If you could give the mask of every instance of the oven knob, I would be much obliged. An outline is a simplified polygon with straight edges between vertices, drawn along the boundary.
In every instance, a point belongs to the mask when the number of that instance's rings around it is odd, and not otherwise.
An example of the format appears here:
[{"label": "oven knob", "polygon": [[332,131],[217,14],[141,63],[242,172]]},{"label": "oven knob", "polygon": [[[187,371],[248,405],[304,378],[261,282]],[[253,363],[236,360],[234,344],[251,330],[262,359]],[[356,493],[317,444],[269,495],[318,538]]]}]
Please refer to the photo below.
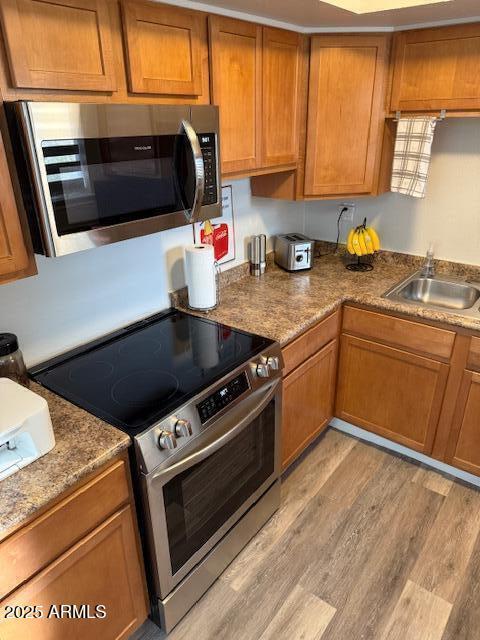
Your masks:
[{"label": "oven knob", "polygon": [[163,430],[160,434],[158,438],[158,445],[160,449],[166,449],[170,450],[177,447],[177,443],[175,435],[171,431]]},{"label": "oven knob", "polygon": [[275,356],[268,356],[266,359],[266,364],[271,368],[269,369],[275,370],[275,371],[280,369],[280,361],[279,357]]},{"label": "oven knob", "polygon": [[176,421],[174,430],[177,437],[187,437],[192,435],[192,431],[191,422],[186,419],[177,419]]},{"label": "oven knob", "polygon": [[268,378],[270,375],[270,365],[266,363],[258,363],[255,368],[255,375],[261,378]]}]

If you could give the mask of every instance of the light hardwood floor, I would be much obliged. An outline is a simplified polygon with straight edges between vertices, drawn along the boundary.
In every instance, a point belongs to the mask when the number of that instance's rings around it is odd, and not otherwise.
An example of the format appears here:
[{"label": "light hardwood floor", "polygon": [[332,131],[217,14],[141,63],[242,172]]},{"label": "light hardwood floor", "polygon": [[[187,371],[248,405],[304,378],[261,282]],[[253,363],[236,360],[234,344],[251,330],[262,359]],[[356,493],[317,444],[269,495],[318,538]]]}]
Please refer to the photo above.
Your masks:
[{"label": "light hardwood floor", "polygon": [[[207,593],[169,635],[170,640],[480,640],[480,492],[403,458],[330,429],[307,452],[283,481],[281,508],[227,569]],[[167,637],[148,621],[135,636],[135,640],[160,640]]]}]

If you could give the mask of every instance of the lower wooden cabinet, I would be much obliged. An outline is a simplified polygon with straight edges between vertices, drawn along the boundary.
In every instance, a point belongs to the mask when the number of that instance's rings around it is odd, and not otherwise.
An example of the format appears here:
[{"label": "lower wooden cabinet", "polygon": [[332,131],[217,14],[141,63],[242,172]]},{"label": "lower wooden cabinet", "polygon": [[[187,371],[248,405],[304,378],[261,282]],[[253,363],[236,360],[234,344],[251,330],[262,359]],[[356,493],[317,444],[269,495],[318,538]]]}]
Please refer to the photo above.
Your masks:
[{"label": "lower wooden cabinet", "polygon": [[458,397],[446,455],[446,462],[480,476],[480,373],[465,370]]},{"label": "lower wooden cabinet", "polygon": [[341,339],[336,415],[340,418],[409,447],[427,454],[431,452],[442,405],[450,365],[441,362],[371,341],[344,334]]},{"label": "lower wooden cabinet", "polygon": [[282,438],[282,469],[286,468],[329,423],[333,415],[336,367],[337,347],[338,341],[334,339],[286,376],[283,382],[283,415]]},{"label": "lower wooden cabinet", "polygon": [[[1,640],[64,640],[71,637],[80,640],[127,638],[146,617],[142,579],[136,551],[136,544],[131,506],[126,506],[107,520],[33,579],[13,593],[7,600],[2,602],[0,633]],[[42,613],[42,617],[25,619],[5,618],[10,607],[36,605]],[[61,610],[62,604],[71,608]],[[77,614],[72,612],[75,604]]]},{"label": "lower wooden cabinet", "polygon": [[282,447],[282,468],[286,469],[330,422],[333,415],[357,426],[442,461],[480,476],[480,339],[461,329],[456,332],[449,326],[412,320],[371,309],[345,305],[285,346],[282,351],[284,360]]},{"label": "lower wooden cabinet", "polygon": [[128,462],[124,456],[115,460],[86,483],[79,486],[48,510],[16,531],[0,543],[0,594],[7,594],[0,602],[0,640],[122,640],[128,638],[147,618],[147,603],[140,546],[137,540],[135,511],[128,479]]}]

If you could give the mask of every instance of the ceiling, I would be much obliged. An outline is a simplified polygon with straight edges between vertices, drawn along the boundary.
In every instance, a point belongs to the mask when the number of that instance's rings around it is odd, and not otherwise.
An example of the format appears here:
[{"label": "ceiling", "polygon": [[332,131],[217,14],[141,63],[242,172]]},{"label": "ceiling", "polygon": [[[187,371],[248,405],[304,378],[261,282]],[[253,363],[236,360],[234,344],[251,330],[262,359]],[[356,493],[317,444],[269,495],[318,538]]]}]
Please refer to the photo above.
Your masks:
[{"label": "ceiling", "polygon": [[368,5],[376,7],[390,4],[387,0],[383,0],[383,4],[378,0],[363,0],[362,5],[367,8],[368,12],[359,14],[339,8],[328,2],[316,0],[209,0],[203,0],[202,5],[237,11],[260,17],[283,22],[309,29],[315,29],[339,27],[356,28],[381,27],[397,27],[448,21],[458,21],[476,17],[480,20],[480,0],[455,0],[386,11],[368,11]]}]

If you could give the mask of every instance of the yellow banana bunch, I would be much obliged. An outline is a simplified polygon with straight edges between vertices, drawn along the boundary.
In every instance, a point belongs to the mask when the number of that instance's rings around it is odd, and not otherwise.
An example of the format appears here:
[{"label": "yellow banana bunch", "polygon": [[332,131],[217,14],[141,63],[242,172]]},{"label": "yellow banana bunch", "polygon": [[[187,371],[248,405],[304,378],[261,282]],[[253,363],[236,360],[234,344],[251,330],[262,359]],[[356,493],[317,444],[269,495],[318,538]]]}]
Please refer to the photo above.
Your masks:
[{"label": "yellow banana bunch", "polygon": [[347,250],[352,255],[362,256],[372,254],[380,249],[380,241],[378,235],[374,229],[366,226],[365,221],[364,224],[350,230],[347,240]]}]

